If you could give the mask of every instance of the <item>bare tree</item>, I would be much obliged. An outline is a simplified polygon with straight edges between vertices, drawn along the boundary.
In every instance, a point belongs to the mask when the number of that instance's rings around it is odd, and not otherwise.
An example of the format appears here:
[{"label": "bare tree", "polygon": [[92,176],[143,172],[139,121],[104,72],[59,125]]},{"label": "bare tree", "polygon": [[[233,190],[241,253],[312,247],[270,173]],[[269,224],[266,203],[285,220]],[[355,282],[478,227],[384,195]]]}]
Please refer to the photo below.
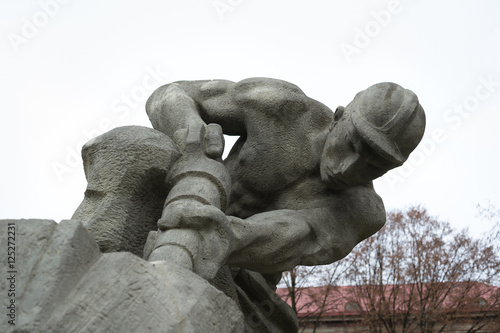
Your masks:
[{"label": "bare tree", "polygon": [[477,332],[495,321],[500,320],[500,294],[498,288],[491,285],[500,271],[499,257],[489,239],[473,239],[466,230],[459,232],[452,230],[449,224],[429,216],[426,210],[420,207],[412,207],[405,211],[396,211],[389,213],[386,225],[382,230],[356,247],[346,259],[356,263],[350,266],[349,276],[356,285],[352,290],[362,306],[365,323],[371,332],[444,332],[461,323],[461,329],[465,332]]},{"label": "bare tree", "polygon": [[[280,295],[283,299],[289,303],[294,311],[298,314],[299,324],[303,331],[307,328],[313,332],[320,326],[322,317],[329,312],[337,308],[338,304],[342,301],[343,296],[339,291],[338,285],[345,277],[349,267],[343,262],[337,262],[330,265],[322,266],[298,266],[293,270],[284,273],[281,282],[286,291]],[[310,287],[313,285],[317,287]]]}]

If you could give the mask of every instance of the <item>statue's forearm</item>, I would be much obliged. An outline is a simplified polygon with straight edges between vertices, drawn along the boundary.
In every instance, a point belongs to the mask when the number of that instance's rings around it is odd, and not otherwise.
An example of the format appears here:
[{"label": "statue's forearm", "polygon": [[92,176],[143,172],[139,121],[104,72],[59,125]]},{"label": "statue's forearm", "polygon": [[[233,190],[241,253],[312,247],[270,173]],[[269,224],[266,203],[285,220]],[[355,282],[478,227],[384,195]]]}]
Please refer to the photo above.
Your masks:
[{"label": "statue's forearm", "polygon": [[181,131],[185,130],[190,126],[199,125],[204,123],[198,110],[197,104],[191,95],[180,85],[176,83],[171,83],[157,89],[149,98],[146,107],[146,111],[154,128],[168,135],[173,139]]},{"label": "statue's forearm", "polygon": [[230,217],[232,228],[235,235],[235,243],[233,251],[228,260],[229,264],[265,273],[279,272],[291,269],[298,265],[309,265],[328,264],[345,256],[357,242],[352,229],[332,227],[335,223],[328,209],[311,209],[302,211],[288,210],[279,210],[255,215],[247,219],[242,219]]},{"label": "statue's forearm", "polygon": [[[300,250],[307,241],[310,235],[310,229],[308,225],[298,217],[296,211],[281,211],[277,212],[259,214],[247,219],[242,219],[230,217],[231,226],[235,236],[235,243],[233,251],[228,260],[228,264],[250,269],[255,271],[266,272],[282,271],[296,266],[300,261]],[[293,248],[290,244],[296,244]]]},{"label": "statue's forearm", "polygon": [[381,199],[373,190],[372,186],[361,186],[343,191],[332,197],[325,206],[300,210],[278,210],[257,214],[245,219],[230,217],[231,224],[235,237],[234,248],[228,260],[229,264],[265,273],[273,273],[291,269],[297,265],[314,265],[329,264],[346,256],[354,246],[380,229],[385,224],[385,213]]},{"label": "statue's forearm", "polygon": [[190,126],[202,123],[217,123],[221,126],[225,134],[234,135],[240,135],[245,134],[245,113],[248,108],[238,104],[234,97],[234,92],[235,83],[227,80],[204,80],[202,81],[181,81],[168,84],[157,89],[148,100],[146,110],[154,128],[161,131],[175,139],[176,134]]}]

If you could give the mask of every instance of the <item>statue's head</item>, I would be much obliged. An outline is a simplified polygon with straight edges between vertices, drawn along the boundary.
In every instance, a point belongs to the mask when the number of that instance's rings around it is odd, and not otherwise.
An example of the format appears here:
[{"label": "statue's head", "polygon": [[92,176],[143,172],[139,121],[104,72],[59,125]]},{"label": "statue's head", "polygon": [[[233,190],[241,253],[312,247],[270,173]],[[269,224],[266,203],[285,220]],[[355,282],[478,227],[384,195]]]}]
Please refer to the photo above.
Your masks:
[{"label": "statue's head", "polygon": [[321,160],[321,177],[333,188],[345,188],[366,183],[381,176],[391,169],[403,164],[422,138],[425,130],[425,113],[414,93],[396,84],[387,82],[376,84],[357,94],[352,102],[346,107],[340,107],[336,110],[331,130],[326,141]]}]

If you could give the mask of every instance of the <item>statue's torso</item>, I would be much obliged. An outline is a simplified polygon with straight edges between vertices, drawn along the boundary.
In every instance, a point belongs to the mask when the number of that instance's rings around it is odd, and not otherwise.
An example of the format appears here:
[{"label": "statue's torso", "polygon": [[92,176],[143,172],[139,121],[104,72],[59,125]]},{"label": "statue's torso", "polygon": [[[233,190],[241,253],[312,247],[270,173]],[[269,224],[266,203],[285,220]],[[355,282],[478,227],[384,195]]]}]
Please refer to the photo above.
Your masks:
[{"label": "statue's torso", "polygon": [[327,192],[327,188],[321,181],[319,173],[319,165],[324,141],[325,129],[319,129],[310,125],[307,120],[300,122],[289,122],[267,121],[263,120],[260,125],[248,132],[247,137],[241,137],[236,143],[228,157],[224,162],[230,174],[232,183],[232,190],[228,214],[243,217],[247,217],[262,212],[277,209],[301,209],[298,201],[303,202],[306,197],[319,196]]}]

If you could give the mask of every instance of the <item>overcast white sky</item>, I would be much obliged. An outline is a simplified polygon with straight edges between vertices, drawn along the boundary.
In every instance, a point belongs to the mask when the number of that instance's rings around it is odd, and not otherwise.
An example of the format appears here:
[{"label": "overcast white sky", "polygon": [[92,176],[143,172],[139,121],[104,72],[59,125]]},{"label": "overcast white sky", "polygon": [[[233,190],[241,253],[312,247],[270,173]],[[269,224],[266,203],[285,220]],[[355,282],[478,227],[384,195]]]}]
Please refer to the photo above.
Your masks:
[{"label": "overcast white sky", "polygon": [[476,233],[487,230],[490,224],[476,218],[476,204],[500,206],[499,184],[500,90],[500,1],[461,1],[399,0],[368,1],[292,0],[162,0],[134,1],[58,0],[18,1],[0,0],[0,83],[1,109],[0,218],[46,218],[58,221],[70,218],[82,199],[86,184],[79,149],[89,139],[114,127],[131,124],[150,126],[143,105],[151,92],[162,84],[178,80],[223,78],[236,81],[249,77],[262,76],[282,79],[295,83],[308,95],[335,109],[339,105],[347,105],[357,92],[377,82],[392,81],[416,92],[426,112],[428,123],[424,142],[405,165],[376,181],[375,186],[389,208],[403,208],[411,204],[423,204],[432,214],[449,221],[456,228],[468,227]]}]

